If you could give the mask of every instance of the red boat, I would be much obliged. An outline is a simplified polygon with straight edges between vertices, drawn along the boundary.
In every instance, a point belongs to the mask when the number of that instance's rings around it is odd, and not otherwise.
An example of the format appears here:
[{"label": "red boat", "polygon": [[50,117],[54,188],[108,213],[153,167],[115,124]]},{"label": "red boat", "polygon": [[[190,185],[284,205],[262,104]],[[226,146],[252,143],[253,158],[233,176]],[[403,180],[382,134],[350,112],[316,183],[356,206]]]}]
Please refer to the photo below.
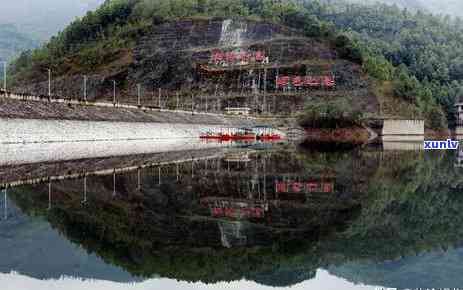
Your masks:
[{"label": "red boat", "polygon": [[229,141],[248,140],[256,140],[256,135],[252,134],[204,134],[199,137],[202,139],[212,140]]}]

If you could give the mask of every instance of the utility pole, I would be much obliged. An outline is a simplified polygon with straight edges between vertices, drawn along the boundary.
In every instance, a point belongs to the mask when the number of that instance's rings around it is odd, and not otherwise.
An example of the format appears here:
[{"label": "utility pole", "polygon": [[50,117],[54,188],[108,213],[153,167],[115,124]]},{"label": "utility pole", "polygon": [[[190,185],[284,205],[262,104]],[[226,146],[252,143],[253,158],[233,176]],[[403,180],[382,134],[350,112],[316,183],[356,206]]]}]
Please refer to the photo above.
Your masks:
[{"label": "utility pole", "polygon": [[161,98],[161,88],[159,88],[158,91],[158,105],[160,109],[162,109]]},{"label": "utility pole", "polygon": [[3,89],[6,93],[7,87],[7,63],[5,60],[3,63]]},{"label": "utility pole", "polygon": [[194,111],[194,97],[192,93],[191,98],[192,102],[191,103],[191,110],[193,114]]},{"label": "utility pole", "polygon": [[87,77],[88,76],[84,75],[84,100],[86,103],[87,99]]},{"label": "utility pole", "polygon": [[117,81],[113,80],[113,103],[115,106],[116,102],[116,82]]},{"label": "utility pole", "polygon": [[83,182],[84,180],[84,198],[82,202],[80,203],[85,204],[87,201],[87,176],[85,173],[84,177]]},{"label": "utility pole", "polygon": [[113,175],[113,197],[117,196],[116,195],[116,171],[114,168]]},{"label": "utility pole", "polygon": [[176,110],[178,110],[179,106],[179,92],[177,92],[176,95]]},{"label": "utility pole", "polygon": [[139,84],[137,84],[137,100],[138,98],[137,102],[138,106],[141,106],[141,85]]},{"label": "utility pole", "polygon": [[51,194],[52,185],[51,180],[49,180],[48,187],[48,196],[49,194],[48,199],[49,197],[48,204],[48,210],[51,210],[52,206],[52,201],[51,203],[52,197],[52,192]]},{"label": "utility pole", "polygon": [[51,69],[48,69],[48,96],[51,97]]},{"label": "utility pole", "polygon": [[7,187],[5,187],[4,192],[4,219],[7,220],[8,218],[7,203],[8,202],[7,199]]}]

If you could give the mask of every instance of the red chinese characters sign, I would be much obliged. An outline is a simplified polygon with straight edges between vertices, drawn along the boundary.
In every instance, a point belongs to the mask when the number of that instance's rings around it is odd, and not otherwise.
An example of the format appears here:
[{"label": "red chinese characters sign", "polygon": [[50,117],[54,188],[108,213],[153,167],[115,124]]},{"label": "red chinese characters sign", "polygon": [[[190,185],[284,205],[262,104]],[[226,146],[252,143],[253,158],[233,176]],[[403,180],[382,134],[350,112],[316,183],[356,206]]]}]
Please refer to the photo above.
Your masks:
[{"label": "red chinese characters sign", "polygon": [[321,87],[332,88],[336,86],[336,82],[333,76],[291,76],[293,77],[287,76],[276,76],[276,88],[285,88],[291,85],[296,88],[305,87]]},{"label": "red chinese characters sign", "polygon": [[334,192],[334,183],[330,182],[304,182],[289,181],[285,182],[276,182],[276,193],[308,193],[317,192],[330,193]]}]

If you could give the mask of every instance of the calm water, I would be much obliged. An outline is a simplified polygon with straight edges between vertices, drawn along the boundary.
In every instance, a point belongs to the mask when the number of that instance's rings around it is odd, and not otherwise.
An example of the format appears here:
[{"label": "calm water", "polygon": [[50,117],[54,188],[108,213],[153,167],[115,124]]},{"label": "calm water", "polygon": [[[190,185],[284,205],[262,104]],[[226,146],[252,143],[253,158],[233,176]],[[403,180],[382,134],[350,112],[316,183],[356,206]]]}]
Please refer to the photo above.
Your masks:
[{"label": "calm water", "polygon": [[373,289],[377,286],[405,289],[424,287],[463,287],[463,169],[455,152],[423,152],[409,144],[388,144],[382,148],[345,146],[336,148],[322,145],[255,146],[183,153],[135,156],[115,159],[100,159],[0,168],[1,182],[16,182],[35,183],[13,186],[2,192],[0,206],[0,289],[273,289]]}]

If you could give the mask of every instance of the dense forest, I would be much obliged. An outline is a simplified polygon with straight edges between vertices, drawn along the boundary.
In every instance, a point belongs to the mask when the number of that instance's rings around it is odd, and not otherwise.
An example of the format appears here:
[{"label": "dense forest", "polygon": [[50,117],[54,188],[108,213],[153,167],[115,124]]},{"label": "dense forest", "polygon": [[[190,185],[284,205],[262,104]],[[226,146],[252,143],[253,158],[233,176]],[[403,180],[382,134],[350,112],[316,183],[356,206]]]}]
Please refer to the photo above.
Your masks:
[{"label": "dense forest", "polygon": [[204,0],[107,0],[100,8],[75,21],[40,49],[24,52],[11,67],[11,73],[17,79],[24,79],[37,74],[33,72],[50,66],[59,70],[60,64],[70,55],[79,55],[83,60],[82,69],[89,68],[96,63],[105,59],[105,54],[132,46],[135,40],[153,25],[172,19],[192,16],[247,17],[272,21],[302,30],[306,36],[330,39],[342,56],[362,64],[366,72],[378,80],[379,86],[390,87],[395,96],[402,98],[419,108],[420,115],[426,119],[428,128],[442,128],[455,125],[453,105],[460,95],[463,78],[463,57],[460,53],[463,42],[463,25],[460,19],[455,19],[402,9],[397,6],[352,4],[340,0],[323,2],[315,0],[298,1],[252,0],[227,1]]}]

